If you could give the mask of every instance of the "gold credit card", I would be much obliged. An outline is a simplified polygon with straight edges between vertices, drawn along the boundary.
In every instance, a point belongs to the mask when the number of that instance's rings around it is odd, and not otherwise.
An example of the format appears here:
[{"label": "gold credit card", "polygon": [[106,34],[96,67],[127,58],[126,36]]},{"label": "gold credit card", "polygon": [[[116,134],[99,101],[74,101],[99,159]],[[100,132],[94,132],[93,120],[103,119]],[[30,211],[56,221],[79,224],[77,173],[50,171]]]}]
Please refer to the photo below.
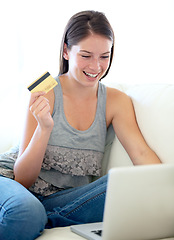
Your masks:
[{"label": "gold credit card", "polygon": [[31,93],[41,91],[43,91],[47,93],[48,92],[52,89],[58,84],[56,80],[51,76],[49,72],[45,72],[44,74],[33,82],[27,87],[28,89]]}]

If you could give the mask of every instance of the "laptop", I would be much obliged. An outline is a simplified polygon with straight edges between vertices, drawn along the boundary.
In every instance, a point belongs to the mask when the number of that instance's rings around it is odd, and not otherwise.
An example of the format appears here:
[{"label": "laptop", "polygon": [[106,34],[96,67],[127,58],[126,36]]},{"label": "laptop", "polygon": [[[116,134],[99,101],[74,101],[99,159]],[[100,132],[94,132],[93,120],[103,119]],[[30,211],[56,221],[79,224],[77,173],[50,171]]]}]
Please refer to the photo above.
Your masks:
[{"label": "laptop", "polygon": [[94,223],[71,226],[71,231],[87,239],[92,240],[147,240],[169,238],[174,237],[174,164],[158,164],[154,165],[137,166],[114,168],[109,171],[109,175],[108,182],[105,205],[103,223]]}]

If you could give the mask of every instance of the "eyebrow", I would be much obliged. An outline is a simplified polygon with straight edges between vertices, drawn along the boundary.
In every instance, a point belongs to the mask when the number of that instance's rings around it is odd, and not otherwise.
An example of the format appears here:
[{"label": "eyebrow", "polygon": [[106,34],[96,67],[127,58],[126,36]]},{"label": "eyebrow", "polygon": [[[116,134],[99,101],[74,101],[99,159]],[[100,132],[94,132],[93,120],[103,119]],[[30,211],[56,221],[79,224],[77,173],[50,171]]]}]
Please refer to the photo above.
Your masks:
[{"label": "eyebrow", "polygon": [[[88,54],[92,54],[93,53],[86,50],[80,50],[80,52],[83,52]],[[101,54],[101,55],[110,54],[112,52],[109,51],[107,52]]]}]

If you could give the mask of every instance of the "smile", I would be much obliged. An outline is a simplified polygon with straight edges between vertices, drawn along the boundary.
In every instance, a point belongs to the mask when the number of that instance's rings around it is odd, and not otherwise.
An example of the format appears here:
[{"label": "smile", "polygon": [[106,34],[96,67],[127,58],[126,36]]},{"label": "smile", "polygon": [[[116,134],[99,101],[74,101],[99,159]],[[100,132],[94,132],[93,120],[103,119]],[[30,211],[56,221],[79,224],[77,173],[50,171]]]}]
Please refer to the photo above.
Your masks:
[{"label": "smile", "polygon": [[83,71],[85,75],[90,77],[95,78],[99,75],[99,73],[95,74],[88,73],[84,71]]}]

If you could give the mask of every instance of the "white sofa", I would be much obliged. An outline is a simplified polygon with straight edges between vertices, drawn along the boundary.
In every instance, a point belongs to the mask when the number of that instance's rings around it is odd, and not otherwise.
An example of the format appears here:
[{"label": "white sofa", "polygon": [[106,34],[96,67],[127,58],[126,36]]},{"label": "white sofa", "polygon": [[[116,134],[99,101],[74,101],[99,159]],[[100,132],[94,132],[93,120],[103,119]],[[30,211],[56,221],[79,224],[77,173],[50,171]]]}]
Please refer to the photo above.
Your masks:
[{"label": "white sofa", "polygon": [[[146,140],[149,145],[157,154],[160,158],[163,163],[174,163],[174,96],[174,85],[170,84],[158,84],[124,85],[125,84],[120,85],[116,84],[118,85],[113,86],[127,93],[131,97],[133,102],[138,123],[141,130]],[[132,164],[127,154],[124,149],[115,135],[114,136],[114,140],[112,145],[108,144],[106,151],[105,159],[103,163],[103,167],[104,175],[111,167],[127,166]],[[57,239],[64,240],[82,240],[83,238],[71,232],[69,226],[64,228],[56,228],[49,230],[45,230],[38,240],[59,240]],[[8,138],[8,148],[14,141],[14,135],[12,139]],[[2,150],[0,145],[0,153],[4,149],[4,145]],[[6,136],[1,136],[1,141]],[[105,161],[109,156],[108,162]],[[110,157],[109,152],[111,146]]]}]

